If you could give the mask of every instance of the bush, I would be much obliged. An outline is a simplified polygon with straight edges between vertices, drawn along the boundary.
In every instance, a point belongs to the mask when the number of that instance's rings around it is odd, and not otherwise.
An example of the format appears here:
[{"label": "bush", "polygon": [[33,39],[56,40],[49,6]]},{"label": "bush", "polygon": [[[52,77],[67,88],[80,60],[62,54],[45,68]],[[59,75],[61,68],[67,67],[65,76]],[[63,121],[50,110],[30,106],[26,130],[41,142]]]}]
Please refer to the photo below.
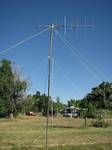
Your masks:
[{"label": "bush", "polygon": [[102,119],[97,119],[97,120],[92,122],[92,126],[95,127],[101,127],[105,128],[109,126],[109,124],[106,120]]},{"label": "bush", "polygon": [[90,104],[87,105],[89,106],[85,109],[82,109],[80,112],[80,117],[83,118],[96,118],[96,107],[94,105]]},{"label": "bush", "polygon": [[86,117],[89,118],[96,118],[96,107],[94,105],[90,104],[88,106]]}]

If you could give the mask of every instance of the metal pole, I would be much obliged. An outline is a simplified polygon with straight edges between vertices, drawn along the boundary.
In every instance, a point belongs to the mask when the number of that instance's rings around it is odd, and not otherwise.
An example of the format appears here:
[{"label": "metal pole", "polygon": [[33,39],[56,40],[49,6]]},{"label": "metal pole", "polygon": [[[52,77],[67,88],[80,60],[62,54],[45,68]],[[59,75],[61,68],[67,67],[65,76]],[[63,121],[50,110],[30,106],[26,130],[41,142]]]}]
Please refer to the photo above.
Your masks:
[{"label": "metal pole", "polygon": [[49,119],[48,121],[49,117],[49,105],[50,97],[50,93],[51,79],[51,65],[52,59],[51,61],[52,49],[52,43],[53,29],[53,25],[51,25],[50,32],[50,47],[48,57],[48,99],[47,108],[47,112],[46,125],[46,137],[45,150],[48,150],[48,127]]}]

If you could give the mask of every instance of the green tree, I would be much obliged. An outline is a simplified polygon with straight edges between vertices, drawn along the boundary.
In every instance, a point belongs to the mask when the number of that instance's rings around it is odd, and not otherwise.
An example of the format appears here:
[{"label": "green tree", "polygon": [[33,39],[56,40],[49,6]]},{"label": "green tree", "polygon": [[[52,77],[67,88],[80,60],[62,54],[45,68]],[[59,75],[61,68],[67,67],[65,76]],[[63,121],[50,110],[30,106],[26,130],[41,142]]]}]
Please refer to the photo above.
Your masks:
[{"label": "green tree", "polygon": [[75,106],[76,101],[73,99],[69,100],[68,101],[68,107]]},{"label": "green tree", "polygon": [[34,108],[34,97],[32,95],[28,95],[25,99],[21,104],[21,112],[25,113],[26,112],[32,111],[36,112]]},{"label": "green tree", "polygon": [[[34,101],[33,110],[37,112],[40,112],[45,115],[47,114],[48,104],[48,96],[47,96],[44,94],[40,94],[40,92],[36,92],[36,93],[37,94],[33,95]],[[49,107],[50,107],[50,106],[49,105]]]},{"label": "green tree", "polygon": [[111,109],[112,104],[111,106],[112,100],[111,101],[112,91],[112,83],[106,82],[102,82],[101,84],[96,87],[92,88],[92,89],[91,93],[87,94],[87,96],[82,100],[80,105],[81,107],[85,107],[87,108],[89,104],[90,103],[96,107],[98,109]]},{"label": "green tree", "polygon": [[75,107],[80,107],[80,105],[81,101],[79,100],[72,99],[68,101],[68,107],[74,106]]},{"label": "green tree", "polygon": [[57,97],[55,105],[54,103],[55,107],[54,109],[57,115],[58,113],[59,115],[59,112],[61,109],[62,111],[64,106],[63,103],[60,102],[60,98],[58,97]]},{"label": "green tree", "polygon": [[27,86],[27,82],[23,80],[19,79],[20,75],[15,74],[15,72],[13,72],[12,67],[11,61],[7,60],[3,59],[5,60],[2,60],[0,68],[0,111],[5,112],[9,112],[7,113],[12,114],[16,116],[17,113],[20,106],[21,101],[23,100],[24,92],[26,90]]},{"label": "green tree", "polygon": [[86,117],[91,118],[95,118],[96,116],[96,110],[95,106],[90,103],[89,103],[86,113]]},{"label": "green tree", "polygon": [[10,61],[3,59],[5,60],[2,60],[0,67],[0,111],[2,111],[10,113],[12,110],[12,103],[11,105],[12,101],[12,97],[14,81],[14,76],[12,72],[11,63]]},{"label": "green tree", "polygon": [[27,82],[23,80],[22,81],[19,77],[18,79],[14,80],[14,82],[12,94],[12,108],[13,108],[12,112],[15,117],[17,114],[21,109],[21,105],[24,99],[25,91],[27,87]]}]

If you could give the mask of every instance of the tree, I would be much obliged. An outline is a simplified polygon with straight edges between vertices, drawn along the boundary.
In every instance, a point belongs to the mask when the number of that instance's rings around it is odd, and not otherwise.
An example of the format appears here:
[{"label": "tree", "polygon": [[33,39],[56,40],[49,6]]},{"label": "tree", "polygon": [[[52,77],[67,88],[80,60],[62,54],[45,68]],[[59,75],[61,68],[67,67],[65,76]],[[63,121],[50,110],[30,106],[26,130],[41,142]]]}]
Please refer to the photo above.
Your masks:
[{"label": "tree", "polygon": [[32,95],[28,95],[25,99],[21,104],[21,112],[26,113],[24,112],[35,111],[34,106],[34,97]]},{"label": "tree", "polygon": [[74,106],[75,107],[80,107],[80,105],[81,101],[79,100],[72,99],[68,101],[68,107]]},{"label": "tree", "polygon": [[25,92],[27,87],[27,83],[25,79],[24,81],[21,76],[21,74],[17,65],[16,66],[14,62],[13,65],[11,67],[13,75],[13,82],[11,94],[11,103],[10,101],[11,107],[11,114],[14,116],[16,116],[18,112],[20,112],[22,108],[22,104],[24,100]]},{"label": "tree", "polygon": [[34,101],[33,110],[37,112],[40,112],[45,115],[47,114],[48,106],[48,96],[47,96],[44,94],[40,94],[40,92],[36,92],[36,93],[37,94],[33,95]]},{"label": "tree", "polygon": [[86,117],[91,118],[95,118],[96,116],[96,110],[95,106],[90,103],[89,103],[86,113]]},{"label": "tree", "polygon": [[63,109],[64,106],[63,103],[60,102],[60,98],[58,97],[57,97],[55,105],[54,103],[55,107],[54,109],[56,112],[56,114],[59,114],[59,111]]},{"label": "tree", "polygon": [[36,93],[36,94],[33,95],[33,102],[34,100],[33,107],[33,111],[38,112],[42,112],[42,108],[39,103],[41,102],[39,102],[40,100],[41,94],[38,90]]},{"label": "tree", "polygon": [[25,91],[27,87],[27,82],[23,80],[19,79],[21,78],[16,78],[16,73],[14,76],[14,82],[12,94],[12,106],[13,108],[12,112],[15,117],[20,109],[21,111],[21,106],[22,102],[24,99]]},{"label": "tree", "polygon": [[11,66],[11,62],[7,60],[3,59],[0,66],[0,111],[5,112],[11,113],[10,112],[12,111],[12,107],[11,103],[12,99],[12,93],[14,82],[14,76],[12,72]]},{"label": "tree", "polygon": [[73,99],[72,99],[68,101],[68,107],[75,106],[76,101]]},{"label": "tree", "polygon": [[110,109],[111,107],[111,103],[112,103],[111,99],[112,91],[112,83],[106,82],[102,82],[101,84],[96,87],[92,88],[92,89],[91,93],[87,94],[87,96],[82,100],[80,105],[81,107],[85,107],[87,108],[89,104],[90,103],[96,107],[98,109]]},{"label": "tree", "polygon": [[19,74],[18,74],[14,72],[13,72],[12,68],[11,61],[7,60],[3,59],[5,60],[2,60],[0,68],[0,111],[5,112],[9,112],[7,113],[12,114],[16,116],[18,108],[20,109],[19,107],[22,100],[23,100],[24,92],[25,91],[27,87],[27,83],[26,81],[21,79]]}]

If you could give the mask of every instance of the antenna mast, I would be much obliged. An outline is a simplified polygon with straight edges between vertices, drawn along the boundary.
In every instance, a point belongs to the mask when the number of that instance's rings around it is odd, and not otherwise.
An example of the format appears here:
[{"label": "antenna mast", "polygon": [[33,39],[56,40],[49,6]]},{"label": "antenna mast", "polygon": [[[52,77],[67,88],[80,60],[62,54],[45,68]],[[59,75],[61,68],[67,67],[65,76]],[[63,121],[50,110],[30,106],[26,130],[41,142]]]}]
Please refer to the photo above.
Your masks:
[{"label": "antenna mast", "polygon": [[50,45],[48,57],[48,97],[47,110],[47,114],[46,127],[46,138],[45,149],[48,150],[48,120],[49,118],[48,119],[49,115],[49,107],[50,95],[51,81],[51,71],[52,63],[51,65],[52,61],[52,44],[53,30],[53,26],[54,28],[53,24],[51,24],[50,29]]},{"label": "antenna mast", "polygon": [[[50,90],[51,88],[51,76],[52,60],[52,55],[53,39],[53,30],[54,32],[56,28],[57,31],[57,29],[64,28],[64,34],[66,34],[67,28],[75,28],[75,29],[79,27],[92,27],[95,25],[91,24],[86,24],[86,22],[83,24],[78,24],[78,22],[74,23],[72,23],[68,24],[67,21],[66,16],[64,16],[64,23],[61,25],[57,24],[43,25],[38,25],[37,28],[44,28],[48,27],[50,32],[50,47],[48,53],[48,94],[47,92],[48,96],[47,109],[46,125],[46,135],[45,140],[46,138],[45,142],[46,140],[45,146],[45,150],[48,150],[48,133],[49,117],[49,103],[51,96]],[[52,112],[53,110],[53,105],[52,107]]]}]

